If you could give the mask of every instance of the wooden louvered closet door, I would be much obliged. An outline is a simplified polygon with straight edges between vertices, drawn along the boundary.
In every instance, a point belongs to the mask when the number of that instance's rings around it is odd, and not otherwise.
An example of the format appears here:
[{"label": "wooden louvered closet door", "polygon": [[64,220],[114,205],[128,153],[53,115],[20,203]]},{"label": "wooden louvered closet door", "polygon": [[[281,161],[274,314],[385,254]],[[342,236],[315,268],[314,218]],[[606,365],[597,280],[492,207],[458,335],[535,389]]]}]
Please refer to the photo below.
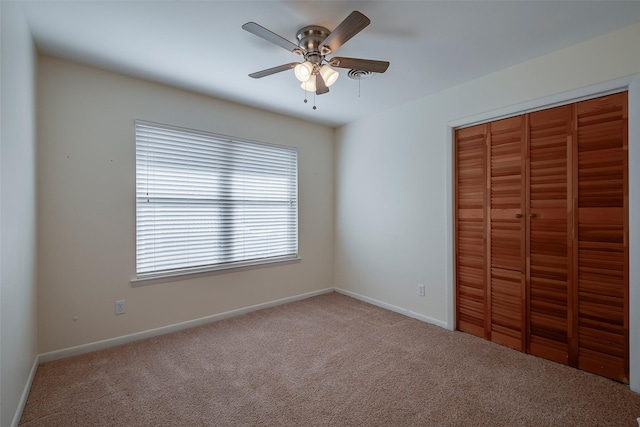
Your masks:
[{"label": "wooden louvered closet door", "polygon": [[524,168],[524,115],[490,123],[488,159],[490,179],[490,189],[487,202],[488,210],[489,234],[488,247],[490,267],[488,274],[490,301],[490,340],[521,351],[525,350],[524,282],[525,256],[524,216],[525,191],[523,186]]},{"label": "wooden louvered closet door", "polygon": [[577,291],[573,296],[577,314],[574,323],[577,333],[575,337],[579,368],[628,383],[629,361],[628,289],[628,193],[627,160],[627,92],[618,94],[578,103],[576,109],[576,127],[577,143],[575,149],[577,164],[574,173],[574,196],[576,205],[577,243],[574,249],[575,266],[574,273],[577,278]]},{"label": "wooden louvered closet door", "polygon": [[627,96],[625,92],[457,130],[455,134],[455,216],[457,328],[512,348],[625,382],[629,376],[628,178],[627,149]]},{"label": "wooden louvered closet door", "polygon": [[485,338],[486,270],[485,227],[484,211],[486,184],[485,151],[486,125],[456,130],[456,152],[455,156],[456,174],[455,188],[456,242],[456,257],[457,273],[456,277],[457,317],[457,329]]},{"label": "wooden louvered closet door", "polygon": [[528,204],[526,217],[528,234],[527,244],[528,328],[528,353],[566,364],[569,364],[569,301],[572,267],[572,245],[571,238],[572,220],[569,210],[571,206],[572,106],[568,105],[528,114]]}]

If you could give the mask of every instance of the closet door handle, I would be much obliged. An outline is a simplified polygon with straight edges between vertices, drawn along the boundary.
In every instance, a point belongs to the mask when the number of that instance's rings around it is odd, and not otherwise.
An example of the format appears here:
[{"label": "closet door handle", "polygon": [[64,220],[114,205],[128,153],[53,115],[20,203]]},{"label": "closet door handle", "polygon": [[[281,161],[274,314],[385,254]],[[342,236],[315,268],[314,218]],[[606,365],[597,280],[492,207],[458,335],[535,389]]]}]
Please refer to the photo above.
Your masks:
[{"label": "closet door handle", "polygon": [[528,216],[531,218],[536,218],[537,216],[537,214],[536,213],[532,213]]},{"label": "closet door handle", "polygon": [[516,216],[514,217],[518,218],[522,218],[522,214],[520,213],[518,213],[514,215]]}]

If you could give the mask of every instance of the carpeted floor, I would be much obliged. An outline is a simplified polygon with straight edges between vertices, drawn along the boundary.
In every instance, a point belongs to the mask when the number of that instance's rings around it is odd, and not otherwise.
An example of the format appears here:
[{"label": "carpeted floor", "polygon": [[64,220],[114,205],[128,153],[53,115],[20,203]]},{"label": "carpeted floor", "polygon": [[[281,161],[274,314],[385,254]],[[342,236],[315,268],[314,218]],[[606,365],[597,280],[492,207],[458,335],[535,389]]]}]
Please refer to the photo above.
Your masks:
[{"label": "carpeted floor", "polygon": [[640,396],[619,383],[532,356],[526,355],[460,332],[451,332],[335,293],[331,293],[166,335],[45,364],[39,366],[20,424],[26,426],[466,426],[639,426],[635,419],[640,416]]}]

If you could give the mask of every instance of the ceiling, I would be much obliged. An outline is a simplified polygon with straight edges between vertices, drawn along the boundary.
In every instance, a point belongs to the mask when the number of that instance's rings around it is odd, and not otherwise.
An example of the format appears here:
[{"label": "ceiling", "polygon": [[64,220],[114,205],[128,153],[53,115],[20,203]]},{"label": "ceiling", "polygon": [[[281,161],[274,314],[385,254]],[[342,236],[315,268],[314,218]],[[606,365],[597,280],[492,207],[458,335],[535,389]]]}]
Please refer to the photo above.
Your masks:
[{"label": "ceiling", "polygon": [[[640,21],[640,1],[468,1],[238,1],[39,1],[21,0],[37,47],[40,52],[213,96],[219,98],[336,127],[487,74]],[[337,51],[338,56],[391,61],[388,71],[360,81],[349,79],[345,69],[329,93],[316,97],[308,95],[309,103],[304,104],[304,93],[291,70],[259,79],[248,78],[249,73],[299,60],[298,56],[241,29],[244,23],[254,21],[294,43],[298,28],[309,25],[320,25],[332,30],[353,10],[359,10],[371,19],[371,24]]]}]

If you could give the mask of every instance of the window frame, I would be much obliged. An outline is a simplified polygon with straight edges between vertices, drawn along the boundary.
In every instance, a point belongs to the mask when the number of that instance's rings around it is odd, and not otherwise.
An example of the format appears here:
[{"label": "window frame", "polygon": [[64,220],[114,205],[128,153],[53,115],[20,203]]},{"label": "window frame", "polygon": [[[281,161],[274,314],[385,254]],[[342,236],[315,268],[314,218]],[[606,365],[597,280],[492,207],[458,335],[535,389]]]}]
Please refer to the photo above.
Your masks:
[{"label": "window frame", "polygon": [[[135,162],[135,189],[134,193],[135,213],[135,275],[130,281],[133,286],[137,286],[186,279],[220,273],[266,267],[300,262],[301,258],[299,253],[300,243],[299,198],[299,174],[300,156],[297,147],[270,143],[199,130],[141,120],[134,120]],[[138,268],[139,245],[138,238],[139,225],[138,198],[138,137],[137,133],[138,125],[164,130],[180,132],[224,141],[255,145],[286,150],[295,154],[295,253],[279,256],[256,258],[251,259],[210,264],[200,266],[168,269],[139,273]]]}]

